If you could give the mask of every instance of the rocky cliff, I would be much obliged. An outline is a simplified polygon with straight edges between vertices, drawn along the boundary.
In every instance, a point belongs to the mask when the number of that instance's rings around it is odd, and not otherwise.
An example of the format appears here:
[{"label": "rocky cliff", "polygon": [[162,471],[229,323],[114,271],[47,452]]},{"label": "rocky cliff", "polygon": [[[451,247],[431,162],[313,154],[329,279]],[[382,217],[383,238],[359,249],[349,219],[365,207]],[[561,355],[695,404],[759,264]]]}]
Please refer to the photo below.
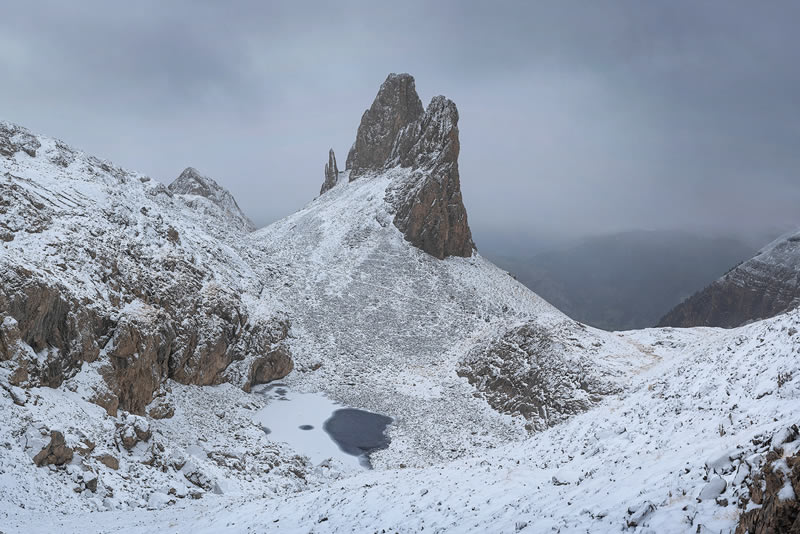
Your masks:
[{"label": "rocky cliff", "polygon": [[351,181],[371,171],[380,171],[385,168],[395,145],[398,136],[407,126],[418,121],[424,113],[423,105],[416,92],[414,78],[408,74],[390,74],[380,88],[371,106],[362,116],[354,144],[350,150],[346,162],[346,169],[351,171],[350,176]]},{"label": "rocky cliff", "polygon": [[293,366],[283,343],[289,327],[286,317],[251,312],[243,296],[258,291],[259,281],[236,253],[195,222],[207,212],[196,212],[197,206],[213,207],[215,217],[204,222],[221,235],[235,236],[250,225],[228,191],[189,168],[168,188],[148,178],[84,154],[56,140],[34,135],[18,126],[0,122],[0,237],[0,365],[10,371],[10,383],[17,387],[58,387],[88,365],[101,379],[87,393],[111,415],[120,409],[142,414],[168,378],[184,384],[208,385],[231,381],[245,388],[287,374]]},{"label": "rocky cliff", "polygon": [[379,174],[393,168],[401,168],[410,171],[400,180],[396,180],[387,192],[387,200],[394,210],[393,223],[413,245],[440,259],[450,256],[470,257],[475,248],[461,194],[458,161],[460,146],[458,132],[458,112],[454,103],[442,96],[434,97],[425,110],[416,92],[414,78],[407,74],[390,74],[382,85],[370,108],[363,115],[357,133],[356,140],[349,152],[346,164],[350,181],[371,175]]},{"label": "rocky cliff", "polygon": [[677,306],[661,319],[658,326],[672,326],[679,327],[702,326],[734,327],[757,320],[771,317],[783,313],[800,305],[800,232],[795,232],[781,237],[768,245],[752,258],[737,266],[705,288]]}]

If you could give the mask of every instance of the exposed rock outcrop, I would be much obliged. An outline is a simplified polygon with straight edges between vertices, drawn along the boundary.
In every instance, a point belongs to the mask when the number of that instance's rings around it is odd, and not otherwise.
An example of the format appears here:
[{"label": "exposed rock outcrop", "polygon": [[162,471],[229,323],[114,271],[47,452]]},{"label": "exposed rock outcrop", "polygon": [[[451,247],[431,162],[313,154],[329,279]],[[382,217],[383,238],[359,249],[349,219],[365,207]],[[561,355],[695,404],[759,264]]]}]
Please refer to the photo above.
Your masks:
[{"label": "exposed rock outcrop", "polygon": [[662,318],[658,326],[690,327],[699,326],[736,327],[756,320],[765,319],[786,312],[800,305],[800,231],[778,239],[760,251],[756,256],[734,268],[704,289],[682,302]]},{"label": "exposed rock outcrop", "polygon": [[[284,349],[276,349],[288,334],[288,324],[280,322],[273,324],[248,322],[237,295],[220,287],[199,285],[196,279],[175,272],[177,286],[160,285],[157,279],[139,279],[139,286],[132,286],[121,271],[109,282],[124,293],[148,290],[148,285],[161,294],[160,302],[141,303],[125,313],[84,303],[68,296],[69,291],[44,281],[30,271],[18,268],[5,272],[0,290],[0,361],[13,360],[17,385],[57,387],[78,370],[83,362],[92,363],[103,353],[103,362],[100,373],[108,387],[108,391],[98,391],[93,400],[113,415],[120,409],[142,414],[166,378],[187,384],[208,385],[231,381],[249,389],[252,384],[283,377],[292,369],[291,359]],[[251,378],[245,382],[227,371],[233,362],[252,368],[243,372]]]},{"label": "exposed rock outcrop", "polygon": [[[215,231],[237,240],[236,220],[243,218],[233,198],[213,181],[188,168],[168,189],[162,185],[74,150],[59,141],[37,137],[16,126],[0,123],[0,138],[13,156],[0,156],[0,363],[14,388],[59,387],[84,368],[93,375],[84,391],[112,416],[120,409],[141,415],[168,378],[184,384],[209,385],[230,382],[247,389],[256,381],[282,377],[291,370],[291,358],[281,342],[288,336],[289,322],[283,317],[253,313],[242,294],[259,290],[255,278],[243,281],[251,272],[240,255],[213,237]],[[35,144],[39,151],[35,158],[16,153]],[[207,207],[216,220],[183,205]]]},{"label": "exposed rock outcrop", "polygon": [[250,370],[248,378],[243,387],[245,391],[249,392],[252,386],[263,384],[285,377],[293,370],[294,366],[293,360],[285,349],[279,348],[262,357],[257,358],[250,366]]},{"label": "exposed rock outcrop", "polygon": [[423,105],[416,92],[414,78],[408,74],[392,74],[385,80],[371,106],[362,116],[355,141],[348,154],[346,162],[346,169],[350,170],[350,181],[370,171],[379,171],[384,169],[400,132],[410,124],[420,119],[424,112]]},{"label": "exposed rock outcrop", "polygon": [[800,502],[797,497],[800,493],[800,453],[784,456],[781,446],[767,454],[767,460],[762,469],[754,474],[749,485],[749,497],[741,500],[740,504],[745,510],[739,518],[736,534],[759,534],[800,533]]},{"label": "exposed rock outcrop", "polygon": [[388,193],[388,198],[396,210],[394,224],[413,245],[440,259],[449,256],[471,257],[474,246],[460,189],[458,158],[460,147],[457,128],[458,112],[453,102],[441,96],[437,96],[431,102],[421,120],[409,126],[401,132],[391,153],[389,163],[411,168],[412,172],[407,180],[398,181]]},{"label": "exposed rock outcrop", "polygon": [[51,431],[49,444],[42,449],[33,459],[34,463],[38,466],[52,465],[62,465],[72,460],[74,453],[72,449],[66,446],[64,435],[59,431]]},{"label": "exposed rock outcrop", "polygon": [[369,173],[377,173],[396,167],[408,169],[407,176],[393,183],[387,192],[387,200],[395,211],[394,223],[408,241],[418,248],[440,259],[450,256],[470,257],[475,248],[469,227],[460,189],[460,180],[457,162],[460,148],[458,133],[458,112],[454,103],[442,96],[434,97],[425,111],[416,93],[414,79],[408,74],[390,74],[381,87],[371,107],[363,114],[354,145],[346,159],[351,181]]},{"label": "exposed rock outcrop", "polygon": [[333,149],[329,149],[329,159],[324,168],[324,181],[319,194],[324,194],[338,183],[339,176],[339,172],[335,156]]},{"label": "exposed rock outcrop", "polygon": [[212,179],[199,173],[194,167],[188,167],[168,186],[169,190],[176,194],[182,195],[187,205],[199,211],[205,215],[215,217],[234,226],[241,231],[248,232],[256,228],[254,224],[239,207],[233,195]]},{"label": "exposed rock outcrop", "polygon": [[20,266],[10,266],[0,278],[0,324],[0,362],[13,359],[17,367],[15,382],[19,385],[26,383],[39,386],[57,387],[85,361],[91,363],[96,359],[100,351],[98,340],[109,326],[89,308],[71,298],[59,287],[46,283],[32,272]]},{"label": "exposed rock outcrop", "polygon": [[5,157],[12,157],[18,152],[22,151],[32,157],[36,157],[37,151],[42,146],[37,138],[24,128],[18,126],[4,121],[0,121],[0,156]]},{"label": "exposed rock outcrop", "polygon": [[[573,329],[582,327],[568,324],[549,329],[531,322],[513,328],[471,350],[457,370],[459,376],[466,377],[494,409],[500,412],[525,417],[528,421],[526,429],[540,431],[562,422],[571,416],[586,411],[607,396],[622,389],[603,373],[603,364],[587,355],[585,347],[577,344]],[[594,348],[603,345],[598,340]]]},{"label": "exposed rock outcrop", "polygon": [[52,222],[52,209],[44,204],[41,199],[13,182],[0,182],[0,242],[11,242],[19,232],[34,233],[39,233],[45,230]]}]

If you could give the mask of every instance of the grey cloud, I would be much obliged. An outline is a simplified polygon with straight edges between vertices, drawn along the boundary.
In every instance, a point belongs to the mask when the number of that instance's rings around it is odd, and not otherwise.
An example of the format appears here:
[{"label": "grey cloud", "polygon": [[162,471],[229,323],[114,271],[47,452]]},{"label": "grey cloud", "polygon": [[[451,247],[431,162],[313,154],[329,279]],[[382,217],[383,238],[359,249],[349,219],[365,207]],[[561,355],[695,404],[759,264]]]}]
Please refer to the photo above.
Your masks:
[{"label": "grey cloud", "polygon": [[36,4],[7,3],[0,14],[1,116],[168,182],[189,164],[214,177],[232,191],[245,211],[261,225],[301,208],[318,191],[328,147],[344,160],[361,116],[388,72],[411,71],[424,101],[444,93],[460,106],[462,145],[461,170],[465,200],[473,229],[570,236],[634,228],[689,228],[732,233],[798,224],[800,153],[795,149],[800,121],[800,73],[794,56],[799,44],[794,27],[800,8],[792,2],[557,2],[405,2],[401,5],[372,2],[53,2]]}]

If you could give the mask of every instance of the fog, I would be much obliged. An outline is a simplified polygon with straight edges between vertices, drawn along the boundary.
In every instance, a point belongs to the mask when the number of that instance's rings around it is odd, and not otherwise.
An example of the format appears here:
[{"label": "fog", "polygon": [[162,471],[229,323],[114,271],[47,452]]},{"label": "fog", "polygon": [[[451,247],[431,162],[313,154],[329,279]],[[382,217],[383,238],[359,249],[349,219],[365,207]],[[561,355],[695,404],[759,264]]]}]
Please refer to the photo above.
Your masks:
[{"label": "fog", "polygon": [[800,131],[800,74],[795,57],[800,44],[795,27],[800,8],[796,2],[485,2],[408,2],[379,5],[374,2],[44,2],[40,4],[9,3],[0,8],[0,61],[4,75],[0,89],[1,117],[169,183],[184,167],[192,165],[230,189],[248,215],[261,226],[301,208],[318,193],[328,148],[334,148],[342,167],[360,119],[388,72],[413,73],[423,102],[440,93],[455,101],[460,111],[462,191],[478,246],[490,236],[516,234],[550,240],[634,229],[679,229],[739,236],[765,235],[798,225],[800,200],[798,135]]}]

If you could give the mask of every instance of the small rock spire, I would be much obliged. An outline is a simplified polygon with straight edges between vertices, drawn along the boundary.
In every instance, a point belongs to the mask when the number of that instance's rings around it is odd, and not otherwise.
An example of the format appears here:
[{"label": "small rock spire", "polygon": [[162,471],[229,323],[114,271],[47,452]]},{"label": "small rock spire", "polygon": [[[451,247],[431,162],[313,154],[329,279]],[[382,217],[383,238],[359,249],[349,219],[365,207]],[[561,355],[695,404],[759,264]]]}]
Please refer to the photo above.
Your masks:
[{"label": "small rock spire", "polygon": [[329,151],[329,159],[324,168],[324,181],[320,191],[320,196],[335,186],[338,182],[338,178],[339,172],[334,152],[332,148]]}]

